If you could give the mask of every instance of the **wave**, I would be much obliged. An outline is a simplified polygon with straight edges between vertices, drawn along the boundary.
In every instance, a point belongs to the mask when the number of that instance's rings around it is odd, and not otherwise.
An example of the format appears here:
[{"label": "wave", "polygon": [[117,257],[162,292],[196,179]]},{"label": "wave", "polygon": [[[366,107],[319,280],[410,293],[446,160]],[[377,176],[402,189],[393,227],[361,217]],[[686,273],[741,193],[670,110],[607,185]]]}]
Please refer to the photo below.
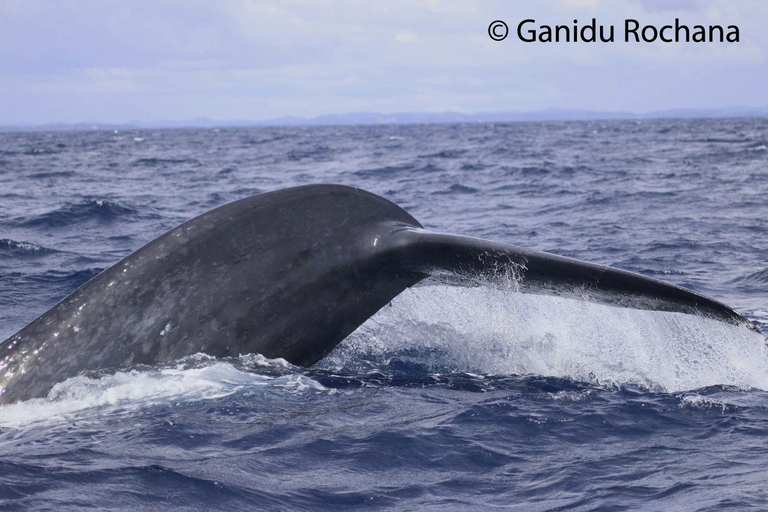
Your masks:
[{"label": "wave", "polygon": [[34,256],[40,256],[52,253],[58,252],[58,251],[27,242],[21,242],[8,239],[0,239],[0,255],[10,255],[15,257]]},{"label": "wave", "polygon": [[736,144],[747,143],[752,142],[752,139],[748,137],[738,136],[736,137],[708,137],[685,139],[680,139],[681,142],[690,143],[700,143],[721,144]]},{"label": "wave", "polygon": [[46,171],[48,172],[43,172],[31,174],[28,178],[35,179],[61,178],[69,178],[75,176],[75,171]]},{"label": "wave", "polygon": [[72,291],[100,273],[105,269],[101,268],[89,268],[86,269],[70,271],[60,270],[49,270],[40,274],[32,274],[25,277],[25,279],[29,284],[46,287],[61,288]]},{"label": "wave", "polygon": [[67,203],[61,207],[20,222],[19,225],[27,227],[57,227],[93,221],[102,222],[110,222],[120,218],[137,214],[138,210],[114,201],[99,199],[92,199],[76,203]]},{"label": "wave", "polygon": [[285,135],[274,135],[266,136],[262,138],[247,137],[241,140],[241,145],[246,147],[249,146],[256,146],[268,144],[284,140],[293,138],[292,135],[287,134]]},{"label": "wave", "polygon": [[64,145],[57,145],[57,148],[55,149],[48,147],[34,147],[24,150],[23,154],[29,156],[49,155],[61,153]]},{"label": "wave", "polygon": [[162,158],[152,157],[150,158],[141,158],[137,159],[132,162],[132,167],[156,167],[170,165],[191,164],[197,166],[203,165],[199,160],[192,158]]},{"label": "wave", "polygon": [[768,284],[768,267],[751,273],[747,275],[736,278],[732,281],[733,283],[748,284],[761,285]]},{"label": "wave", "polygon": [[453,183],[448,189],[434,192],[433,195],[443,195],[466,194],[475,194],[480,192],[478,188],[471,187],[456,183]]},{"label": "wave", "polygon": [[309,160],[330,161],[334,152],[334,149],[328,146],[319,145],[321,146],[317,146],[306,148],[298,148],[289,150],[285,156],[287,160],[294,162],[305,160]]},{"label": "wave", "polygon": [[419,156],[419,158],[428,159],[434,158],[443,159],[448,159],[450,160],[457,159],[469,153],[469,150],[463,149],[447,149],[435,153],[424,155]]},{"label": "wave", "polygon": [[169,365],[154,367],[141,367],[110,373],[96,372],[71,378],[55,385],[46,398],[34,399],[19,403],[0,406],[0,427],[11,428],[25,427],[32,423],[63,421],[85,410],[95,409],[114,414],[128,414],[140,408],[184,402],[215,400],[237,393],[243,394],[265,392],[299,395],[327,391],[319,382],[296,372],[296,368],[280,359],[269,360],[259,355],[248,355],[228,360],[219,360],[203,354],[198,354]]},{"label": "wave", "polygon": [[407,173],[416,175],[426,173],[443,172],[443,169],[437,166],[430,164],[424,165],[419,167],[412,164],[405,164],[401,165],[392,165],[383,167],[364,169],[353,172],[352,174],[361,177],[383,178],[395,177],[399,175]]}]

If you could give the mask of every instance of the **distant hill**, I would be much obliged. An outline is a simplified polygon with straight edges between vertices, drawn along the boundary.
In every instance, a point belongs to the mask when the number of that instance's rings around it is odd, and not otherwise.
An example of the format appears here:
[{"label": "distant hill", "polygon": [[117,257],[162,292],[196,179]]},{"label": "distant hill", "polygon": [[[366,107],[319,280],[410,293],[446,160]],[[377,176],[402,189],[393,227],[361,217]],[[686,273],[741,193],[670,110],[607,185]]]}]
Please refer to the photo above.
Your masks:
[{"label": "distant hill", "polygon": [[745,117],[768,117],[768,108],[731,107],[715,109],[677,109],[656,111],[647,113],[615,112],[606,112],[555,108],[528,112],[490,112],[469,114],[452,112],[434,113],[369,113],[365,112],[338,114],[329,114],[311,118],[290,116],[257,121],[249,120],[212,120],[205,117],[182,121],[165,120],[155,121],[130,121],[119,124],[97,123],[62,123],[31,125],[0,126],[0,131],[49,131],[72,130],[98,130],[156,128],[204,128],[227,127],[268,126],[370,125],[452,123],[484,123],[563,121],[635,119],[704,118]]}]

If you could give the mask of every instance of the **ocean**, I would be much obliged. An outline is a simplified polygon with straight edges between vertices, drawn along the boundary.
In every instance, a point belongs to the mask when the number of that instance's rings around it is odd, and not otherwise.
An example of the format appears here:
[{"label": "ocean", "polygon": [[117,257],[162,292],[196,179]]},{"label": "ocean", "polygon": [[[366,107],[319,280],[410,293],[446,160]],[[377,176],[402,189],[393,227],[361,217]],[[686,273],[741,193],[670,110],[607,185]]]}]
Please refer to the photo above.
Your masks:
[{"label": "ocean", "polygon": [[[426,510],[763,510],[768,508],[768,349],[765,335],[698,316],[617,308],[570,298],[521,294],[512,282],[483,286],[431,280],[406,291],[357,330],[315,367],[305,369],[250,353],[220,361],[200,354],[173,363],[93,372],[62,382],[45,398],[0,407],[0,507],[13,510],[122,509],[310,510],[365,509]],[[626,269],[686,287],[728,304],[768,334],[768,118],[521,123],[77,131],[0,133],[0,340],[6,339],[89,279],[177,224],[222,204],[257,193],[308,183],[339,183],[361,187],[399,204],[430,230],[480,237]]]}]

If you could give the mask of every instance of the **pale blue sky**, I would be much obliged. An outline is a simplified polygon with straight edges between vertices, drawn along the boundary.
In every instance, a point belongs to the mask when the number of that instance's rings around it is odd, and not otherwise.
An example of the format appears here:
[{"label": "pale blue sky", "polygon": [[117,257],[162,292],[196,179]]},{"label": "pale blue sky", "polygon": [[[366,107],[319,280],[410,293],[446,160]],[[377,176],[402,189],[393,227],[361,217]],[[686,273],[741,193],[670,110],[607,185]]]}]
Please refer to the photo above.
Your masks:
[{"label": "pale blue sky", "polygon": [[[526,111],[553,107],[638,112],[677,108],[765,107],[768,78],[768,0],[550,0],[546,1],[396,0],[379,1],[319,0],[251,1],[245,0],[0,0],[0,124],[67,122],[122,122],[130,120],[240,119],[257,120],[289,115],[310,117],[330,113],[361,112]],[[615,24],[619,30],[614,44],[522,44],[512,36],[500,43],[489,40],[487,24],[500,17],[513,26],[525,17],[549,24],[588,22],[593,16],[602,24]],[[625,44],[622,37],[623,20],[629,17],[660,26],[679,17],[684,24],[738,24],[742,41],[737,44]]]}]

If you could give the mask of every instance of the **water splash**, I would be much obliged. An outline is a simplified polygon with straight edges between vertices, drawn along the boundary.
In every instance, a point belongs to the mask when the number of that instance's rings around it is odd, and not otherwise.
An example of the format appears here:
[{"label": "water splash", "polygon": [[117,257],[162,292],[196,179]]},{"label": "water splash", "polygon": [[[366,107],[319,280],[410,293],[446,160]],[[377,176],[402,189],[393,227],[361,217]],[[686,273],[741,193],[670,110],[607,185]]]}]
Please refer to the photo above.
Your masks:
[{"label": "water splash", "polygon": [[344,365],[354,358],[383,357],[410,352],[441,370],[493,374],[531,374],[572,379],[610,386],[637,385],[659,392],[676,392],[718,385],[768,390],[768,350],[763,336],[744,328],[693,315],[619,308],[572,299],[518,293],[513,288],[463,287],[429,283],[406,291],[366,322],[329,356],[328,364]]}]

